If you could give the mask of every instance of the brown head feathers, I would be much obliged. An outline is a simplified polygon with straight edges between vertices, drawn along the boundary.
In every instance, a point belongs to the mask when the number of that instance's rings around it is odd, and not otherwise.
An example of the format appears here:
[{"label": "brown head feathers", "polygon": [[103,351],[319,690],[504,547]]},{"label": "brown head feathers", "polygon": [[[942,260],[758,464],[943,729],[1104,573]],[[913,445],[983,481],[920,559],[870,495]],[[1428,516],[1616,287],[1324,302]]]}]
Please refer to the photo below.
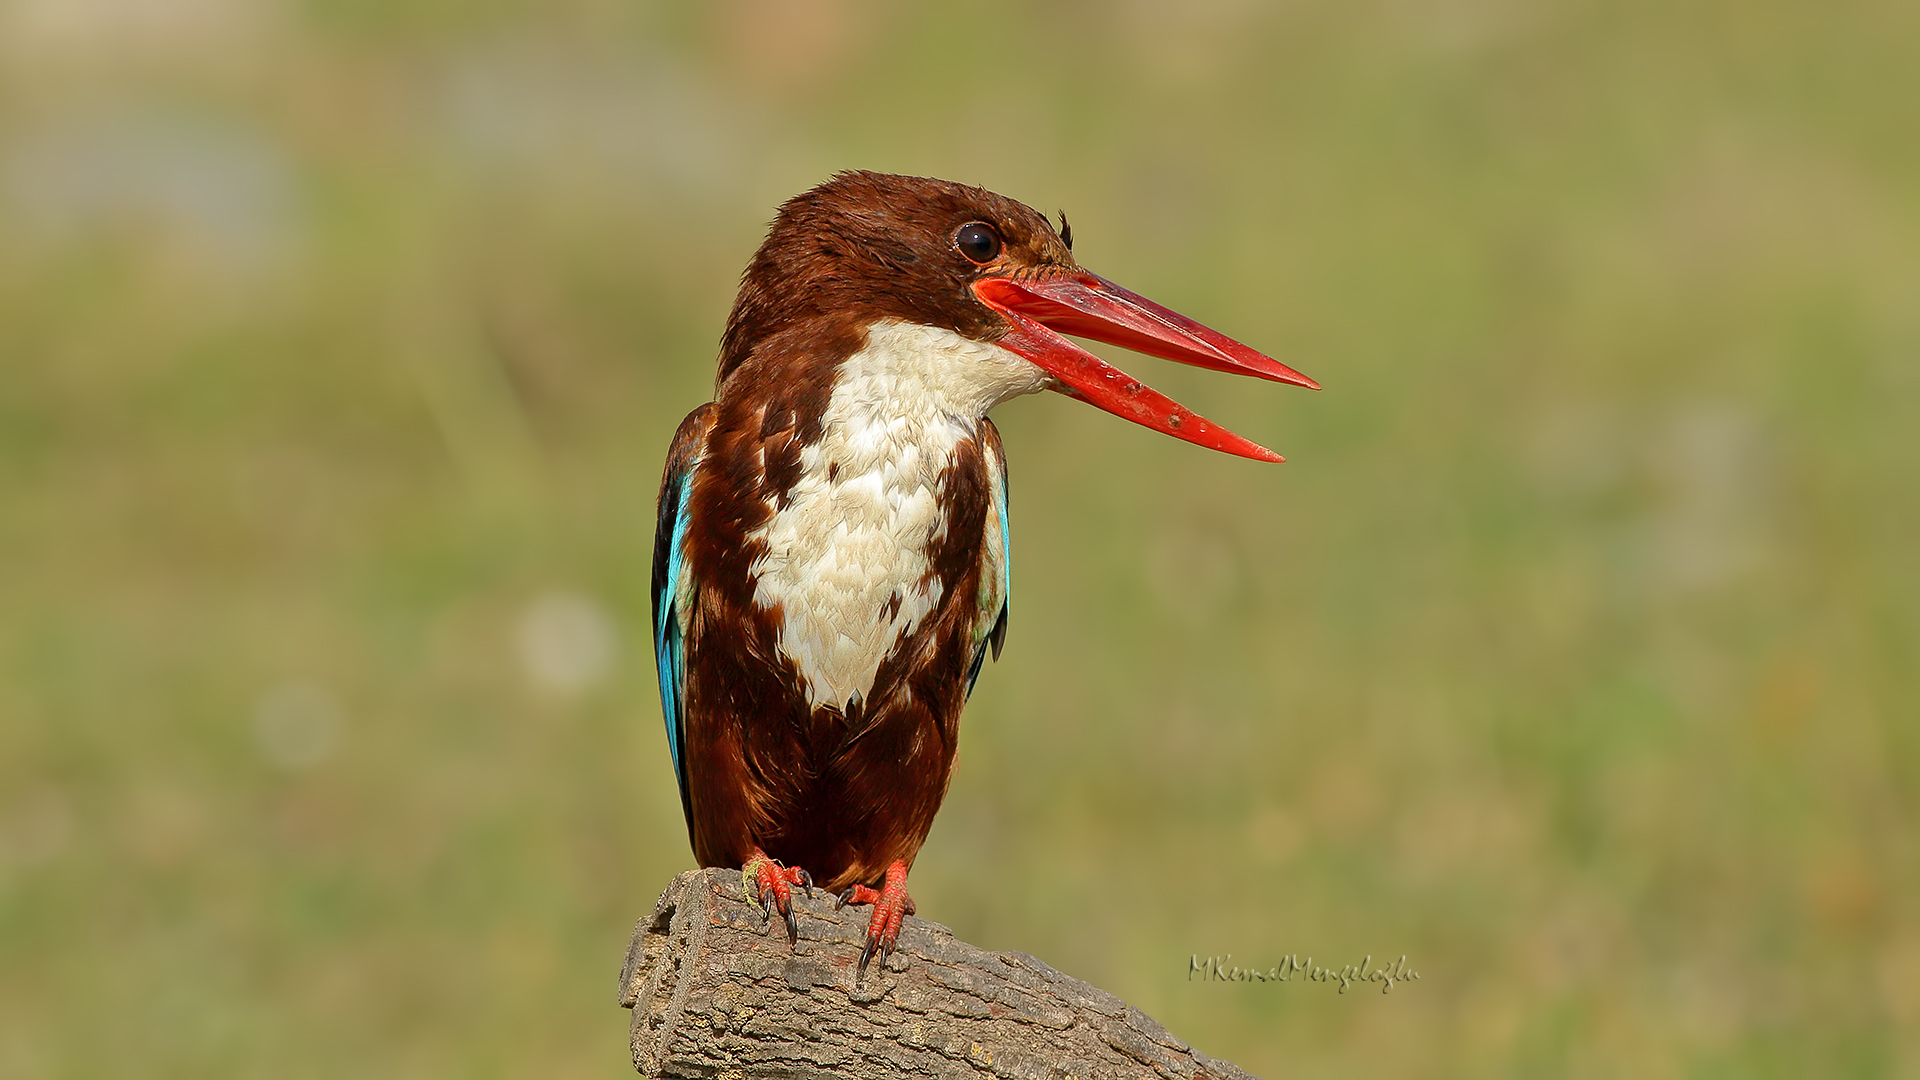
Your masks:
[{"label": "brown head feathers", "polygon": [[[1017,276],[1077,271],[1069,243],[1039,211],[986,189],[930,178],[850,170],[785,202],[748,267],[722,338],[716,385],[722,385],[750,356],[787,331],[813,322],[816,333],[842,332],[887,318],[938,326],[979,340],[997,340],[1006,322],[967,287],[986,272]],[[992,258],[981,262],[979,246],[963,251],[955,237],[970,224],[988,225],[997,241]]]}]

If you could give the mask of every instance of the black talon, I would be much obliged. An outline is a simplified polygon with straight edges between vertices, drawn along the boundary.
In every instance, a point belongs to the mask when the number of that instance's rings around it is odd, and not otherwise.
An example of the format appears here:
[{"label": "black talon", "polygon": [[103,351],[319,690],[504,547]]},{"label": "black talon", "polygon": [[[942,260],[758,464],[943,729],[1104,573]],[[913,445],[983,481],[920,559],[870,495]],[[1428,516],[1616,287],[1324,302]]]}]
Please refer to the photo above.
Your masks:
[{"label": "black talon", "polygon": [[774,903],[774,895],[772,889],[761,887],[759,897],[759,903],[769,921],[773,919]]},{"label": "black talon", "polygon": [[878,939],[869,937],[860,958],[857,971],[856,982],[864,978],[864,974],[879,945]]},{"label": "black talon", "polygon": [[790,904],[784,912],[787,931],[791,948],[797,945],[798,931],[797,918]]},{"label": "black talon", "polygon": [[841,910],[850,900],[854,891],[853,887],[849,887],[837,895],[835,905],[835,911]]},{"label": "black talon", "polygon": [[803,867],[798,870],[798,875],[800,879],[800,884],[803,889],[806,896],[810,901],[813,897],[813,880],[810,874]]}]

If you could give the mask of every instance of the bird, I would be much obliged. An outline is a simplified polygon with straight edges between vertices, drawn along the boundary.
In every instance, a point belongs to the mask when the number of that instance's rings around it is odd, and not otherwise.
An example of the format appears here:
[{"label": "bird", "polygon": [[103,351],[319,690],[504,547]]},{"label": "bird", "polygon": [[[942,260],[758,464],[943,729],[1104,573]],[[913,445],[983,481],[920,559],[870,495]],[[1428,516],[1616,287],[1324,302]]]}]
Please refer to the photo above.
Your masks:
[{"label": "bird", "polygon": [[836,904],[872,905],[856,982],[877,954],[885,964],[914,905],[906,879],[949,787],[961,713],[990,653],[997,660],[1008,629],[1011,555],[1006,454],[988,411],[1014,397],[1051,389],[1180,440],[1245,458],[1278,463],[1282,456],[1208,421],[1069,341],[1069,334],[1204,368],[1319,389],[1296,370],[1086,270],[1074,258],[1071,226],[987,189],[925,177],[848,170],[784,202],[748,265],[720,340],[713,400],[691,411],[673,435],[659,492],[652,574],[653,634],[668,747],[691,845],[702,867],[739,868],[747,895],[798,944],[793,891],[836,893]]}]

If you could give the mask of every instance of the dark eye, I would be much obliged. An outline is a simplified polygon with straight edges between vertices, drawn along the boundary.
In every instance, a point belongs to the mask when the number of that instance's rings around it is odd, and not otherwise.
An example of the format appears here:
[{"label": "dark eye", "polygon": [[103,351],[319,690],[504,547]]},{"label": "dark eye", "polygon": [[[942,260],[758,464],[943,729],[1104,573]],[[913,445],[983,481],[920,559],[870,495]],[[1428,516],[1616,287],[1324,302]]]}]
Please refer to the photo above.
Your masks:
[{"label": "dark eye", "polygon": [[1000,255],[1002,244],[1001,238],[991,226],[975,222],[963,226],[955,233],[954,242],[963,255],[973,262],[981,264],[991,262]]}]

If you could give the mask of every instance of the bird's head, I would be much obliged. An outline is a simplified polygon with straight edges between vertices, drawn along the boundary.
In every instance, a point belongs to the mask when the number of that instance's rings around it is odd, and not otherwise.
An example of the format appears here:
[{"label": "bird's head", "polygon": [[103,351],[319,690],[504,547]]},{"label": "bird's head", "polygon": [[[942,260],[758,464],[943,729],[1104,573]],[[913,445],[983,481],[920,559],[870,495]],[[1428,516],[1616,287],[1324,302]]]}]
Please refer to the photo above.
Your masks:
[{"label": "bird's head", "polygon": [[1059,229],[1033,208],[986,190],[936,179],[850,171],[786,202],[750,265],[722,340],[719,377],[723,383],[757,348],[787,332],[827,323],[863,328],[887,320],[933,327],[1005,349],[1044,371],[1046,386],[1144,426],[1213,449],[1259,460],[1280,461],[1279,455],[1213,424],[1070,342],[1069,334],[1200,367],[1319,389],[1315,381],[1240,343],[1096,275],[1077,264],[1064,214]]}]

